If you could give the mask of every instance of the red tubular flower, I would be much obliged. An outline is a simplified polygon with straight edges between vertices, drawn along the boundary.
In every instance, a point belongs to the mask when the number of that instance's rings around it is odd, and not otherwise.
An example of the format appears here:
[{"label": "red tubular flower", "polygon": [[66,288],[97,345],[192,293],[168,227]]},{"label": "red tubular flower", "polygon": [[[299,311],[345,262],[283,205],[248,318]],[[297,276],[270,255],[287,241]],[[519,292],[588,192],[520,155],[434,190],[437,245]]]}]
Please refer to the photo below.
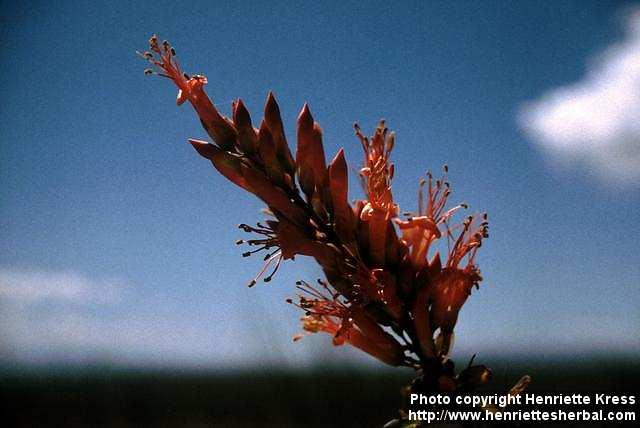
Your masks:
[{"label": "red tubular flower", "polygon": [[[444,166],[445,175],[440,179],[434,180],[430,172],[427,173],[428,180],[421,180],[418,195],[418,212],[404,221],[396,219],[398,226],[402,232],[402,238],[406,245],[411,248],[411,261],[418,269],[426,265],[428,252],[432,243],[441,238],[442,234],[439,227],[443,226],[447,227],[447,223],[456,211],[462,208],[467,208],[466,204],[460,204],[450,209],[445,211],[447,200],[450,194],[450,186],[446,178],[448,167]],[[424,202],[424,196],[423,187],[428,184],[426,206]]]},{"label": "red tubular flower", "polygon": [[[214,143],[188,140],[198,153],[209,160],[225,178],[261,199],[267,206],[268,220],[255,226],[240,224],[241,229],[255,237],[237,242],[252,247],[243,256],[264,252],[264,266],[249,285],[271,280],[283,260],[304,256],[312,257],[321,267],[327,279],[317,289],[302,280],[297,285],[303,292],[294,304],[305,311],[302,328],[308,333],[325,332],[330,334],[335,345],[350,344],[386,363],[423,369],[423,379],[433,389],[449,390],[453,387],[468,388],[468,382],[456,382],[452,365],[445,362],[459,313],[471,290],[482,279],[475,261],[477,251],[488,234],[486,217],[470,216],[459,224],[451,224],[455,213],[467,205],[461,204],[447,210],[446,203],[451,191],[446,176],[434,180],[430,173],[420,184],[417,212],[401,220],[390,188],[395,168],[389,161],[396,137],[381,120],[372,137],[365,137],[356,124],[355,129],[364,151],[364,165],[360,171],[366,198],[350,206],[348,191],[348,170],[344,152],[340,150],[327,166],[320,126],[313,120],[308,104],[304,105],[297,119],[295,158],[288,145],[279,107],[273,94],[269,92],[264,109],[264,117],[258,128],[254,127],[249,113],[241,100],[233,101],[231,119],[221,115],[204,91],[205,77],[200,75],[189,77],[181,71],[175,58],[175,52],[168,42],[159,43],[155,36],[150,39],[150,51],[140,54],[158,69],[155,73],[171,79],[178,88],[177,104],[190,101]],[[447,258],[428,254],[438,240],[447,240]],[[439,330],[441,335],[434,340],[434,333]]]},{"label": "red tubular flower", "polygon": [[[347,343],[358,348],[380,360],[390,365],[395,366],[406,364],[409,360],[404,354],[402,347],[395,338],[385,331],[360,307],[356,305],[350,305],[341,301],[338,297],[329,297],[306,282],[300,281],[298,286],[305,294],[299,296],[299,302],[295,305],[306,311],[306,315],[302,318],[304,330],[310,333],[324,332],[332,335],[333,344],[337,346]],[[321,281],[320,285],[330,292],[329,286]]]},{"label": "red tubular flower", "polygon": [[[220,115],[204,91],[204,86],[208,81],[204,75],[195,75],[191,77],[182,72],[175,58],[175,51],[168,41],[164,41],[160,45],[157,38],[154,34],[149,41],[150,52],[145,52],[142,56],[161,70],[159,74],[174,81],[178,88],[178,92],[176,100],[178,106],[188,100],[193,106],[201,120],[204,128],[220,147],[226,148],[233,144],[236,137],[235,129],[229,120]],[[154,73],[149,68],[146,73]],[[154,54],[158,55],[157,59]]]},{"label": "red tubular flower", "polygon": [[395,142],[395,133],[389,133],[383,120],[378,125],[373,136],[370,140],[362,133],[358,125],[355,125],[356,133],[361,142],[365,155],[364,167],[360,171],[368,200],[360,213],[360,220],[368,223],[369,233],[370,256],[373,263],[379,267],[385,267],[385,254],[387,235],[387,222],[398,215],[398,207],[393,201],[391,189],[391,183],[394,173],[394,165],[388,161]]},{"label": "red tubular flower", "polygon": [[308,104],[305,103],[298,117],[297,138],[298,143],[296,155],[296,162],[298,169],[298,174],[300,185],[308,200],[312,200],[317,191],[325,186],[327,175],[325,158],[322,140],[322,131],[318,123],[314,122]]},{"label": "red tubular flower", "polygon": [[321,331],[333,335],[333,344],[337,346],[348,343],[387,364],[394,366],[404,365],[402,350],[398,348],[397,352],[393,352],[380,346],[374,341],[372,337],[366,335],[354,326],[349,324],[339,323],[328,317],[311,315],[303,317],[303,326],[306,331],[313,333]]},{"label": "red tubular flower", "polygon": [[[476,250],[482,245],[482,239],[488,237],[488,223],[484,214],[479,221],[477,217],[469,216],[462,224],[462,230],[450,250],[445,268],[433,278],[433,282],[431,295],[433,301],[431,309],[433,328],[440,328],[443,338],[443,344],[441,352],[448,354],[453,329],[457,321],[459,311],[471,293],[472,286],[477,286],[482,279],[480,272],[475,263]],[[459,267],[465,257],[467,257],[465,266]],[[451,231],[447,228],[447,236],[452,236]]]},{"label": "red tubular flower", "polygon": [[333,216],[336,233],[340,236],[342,241],[349,244],[353,242],[355,238],[355,220],[353,214],[353,210],[348,202],[348,171],[343,149],[341,148],[329,165],[328,171],[329,183],[329,189],[331,197],[331,209]]}]

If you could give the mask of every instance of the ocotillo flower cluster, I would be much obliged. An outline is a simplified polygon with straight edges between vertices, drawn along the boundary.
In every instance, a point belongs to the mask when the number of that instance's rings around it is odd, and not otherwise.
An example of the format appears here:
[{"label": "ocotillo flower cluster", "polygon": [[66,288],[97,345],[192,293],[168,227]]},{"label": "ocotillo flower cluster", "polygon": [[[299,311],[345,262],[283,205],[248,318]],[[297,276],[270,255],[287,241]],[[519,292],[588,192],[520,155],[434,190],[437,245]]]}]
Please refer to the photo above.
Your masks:
[{"label": "ocotillo flower cluster", "polygon": [[299,256],[311,256],[321,267],[326,278],[314,284],[298,281],[299,297],[288,301],[303,310],[302,327],[308,333],[324,332],[330,334],[334,345],[349,344],[392,366],[408,366],[421,370],[421,389],[447,391],[466,390],[487,379],[489,372],[482,366],[473,366],[456,376],[448,357],[459,312],[472,290],[482,280],[475,258],[484,238],[488,237],[487,214],[466,216],[456,221],[454,217],[467,207],[463,203],[447,209],[447,202],[451,192],[446,167],[440,178],[429,173],[420,181],[417,212],[400,214],[392,193],[394,167],[390,159],[396,138],[382,120],[369,138],[355,125],[355,132],[364,152],[364,163],[359,172],[365,196],[351,204],[348,195],[348,167],[342,148],[327,165],[323,145],[323,132],[305,103],[297,119],[295,155],[289,147],[277,102],[272,92],[267,97],[262,122],[255,128],[242,100],[233,101],[231,118],[221,115],[203,89],[208,80],[202,75],[189,76],[181,70],[176,60],[175,51],[167,41],[160,43],[154,35],[149,42],[149,51],[140,54],[153,65],[144,72],[168,77],[178,88],[177,105],[187,101],[193,106],[212,142],[189,140],[193,147],[230,181],[259,198],[267,205],[269,219],[254,226],[242,224],[240,228],[256,237],[237,242],[251,247],[243,256],[265,251],[265,266],[249,285],[261,280],[270,281],[281,262]]}]

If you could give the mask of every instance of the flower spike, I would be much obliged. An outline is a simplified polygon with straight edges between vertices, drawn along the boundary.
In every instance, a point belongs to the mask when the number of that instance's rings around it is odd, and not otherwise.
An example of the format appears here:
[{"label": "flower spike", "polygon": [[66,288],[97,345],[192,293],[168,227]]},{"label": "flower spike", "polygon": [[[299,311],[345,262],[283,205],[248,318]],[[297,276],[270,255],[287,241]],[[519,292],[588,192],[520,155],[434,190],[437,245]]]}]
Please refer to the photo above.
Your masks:
[{"label": "flower spike", "polygon": [[392,181],[396,170],[390,159],[396,140],[395,134],[388,129],[384,120],[380,121],[372,136],[367,137],[357,124],[353,127],[364,152],[364,163],[359,172],[365,196],[350,205],[347,159],[342,148],[327,165],[322,130],[305,103],[297,118],[295,158],[288,144],[280,109],[273,93],[269,92],[264,107],[264,118],[254,122],[241,99],[232,102],[230,119],[222,115],[205,92],[206,76],[184,74],[176,60],[175,49],[166,41],[160,43],[155,35],[149,41],[149,51],[138,54],[153,66],[144,72],[169,78],[178,87],[177,104],[191,103],[213,143],[191,139],[190,143],[199,155],[209,160],[221,175],[265,203],[268,220],[255,226],[240,224],[240,229],[254,236],[236,242],[249,246],[243,257],[260,254],[264,265],[249,283],[251,287],[260,280],[270,282],[283,262],[299,256],[311,257],[321,268],[326,278],[313,285],[303,281],[297,283],[298,297],[286,300],[303,311],[302,324],[303,334],[296,336],[294,342],[308,334],[322,332],[329,333],[335,346],[350,344],[388,365],[409,367],[419,370],[419,376],[411,387],[412,391],[462,392],[483,384],[491,377],[485,366],[471,366],[457,375],[449,356],[453,346],[454,330],[462,307],[482,279],[476,260],[478,251],[488,234],[487,214],[467,216],[460,221],[454,220],[467,205],[446,206],[451,193],[446,164],[441,177],[435,178],[429,171],[419,184],[417,210],[401,218],[392,193]]}]

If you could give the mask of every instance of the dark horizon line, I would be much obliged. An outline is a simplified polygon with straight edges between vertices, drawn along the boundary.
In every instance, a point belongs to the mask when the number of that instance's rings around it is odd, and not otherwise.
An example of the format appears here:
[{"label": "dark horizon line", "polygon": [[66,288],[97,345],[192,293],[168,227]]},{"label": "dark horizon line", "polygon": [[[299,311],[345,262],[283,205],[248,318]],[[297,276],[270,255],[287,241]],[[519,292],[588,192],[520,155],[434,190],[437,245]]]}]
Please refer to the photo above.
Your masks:
[{"label": "dark horizon line", "polygon": [[[163,372],[180,374],[199,373],[219,374],[224,373],[252,373],[265,370],[272,373],[281,373],[327,371],[349,373],[394,372],[396,368],[380,364],[362,364],[356,361],[313,361],[308,364],[294,365],[270,361],[265,364],[256,363],[230,364],[217,364],[210,362],[180,364],[176,362],[161,363],[157,362],[139,362],[98,359],[83,361],[65,361],[61,359],[39,362],[0,357],[0,375],[23,375],[49,373],[49,374],[88,373],[107,370],[113,374],[133,372],[141,373],[150,372]],[[640,364],[634,351],[609,353],[601,351],[587,353],[545,354],[546,353],[497,355],[486,354],[477,356],[474,363],[498,368],[508,366],[512,368],[545,365],[580,367],[586,368],[598,365],[632,367],[640,372]],[[452,359],[459,366],[466,365],[469,360],[462,357]]]}]

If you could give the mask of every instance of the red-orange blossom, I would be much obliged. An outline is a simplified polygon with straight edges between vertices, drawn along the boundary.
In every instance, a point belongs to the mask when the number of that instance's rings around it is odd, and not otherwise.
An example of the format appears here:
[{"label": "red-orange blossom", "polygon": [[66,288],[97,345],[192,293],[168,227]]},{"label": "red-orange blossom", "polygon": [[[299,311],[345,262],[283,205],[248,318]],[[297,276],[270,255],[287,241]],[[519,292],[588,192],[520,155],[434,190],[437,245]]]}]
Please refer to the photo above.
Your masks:
[{"label": "red-orange blossom", "polygon": [[[289,149],[275,96],[269,92],[263,118],[257,128],[253,126],[249,113],[240,99],[232,103],[232,118],[222,116],[204,91],[207,79],[200,75],[189,76],[183,73],[175,58],[175,52],[168,42],[159,43],[155,36],[150,39],[150,51],[141,54],[156,67],[146,71],[170,78],[178,87],[177,105],[190,101],[213,143],[189,140],[198,153],[209,160],[224,177],[262,200],[268,207],[269,219],[255,226],[239,225],[243,230],[257,235],[252,239],[238,241],[255,248],[243,255],[265,250],[265,266],[250,285],[261,279],[269,281],[283,259],[292,259],[297,255],[313,257],[322,268],[327,280],[319,280],[317,286],[303,281],[297,282],[301,293],[293,303],[304,311],[303,328],[307,333],[324,332],[331,334],[335,345],[348,343],[388,364],[409,366],[428,372],[429,389],[452,390],[465,387],[446,364],[459,311],[473,289],[482,279],[475,260],[477,250],[488,235],[487,215],[471,215],[454,224],[454,213],[467,207],[463,204],[448,209],[446,205],[450,193],[446,166],[442,177],[434,178],[430,173],[420,182],[418,210],[401,218],[392,193],[394,166],[389,160],[396,139],[381,120],[372,137],[366,137],[356,124],[356,134],[364,150],[364,164],[359,173],[366,198],[349,203],[347,164],[342,150],[326,165],[321,129],[305,103],[297,120],[297,149],[294,156]],[[446,241],[446,254],[435,251],[434,244],[440,240]]]}]

